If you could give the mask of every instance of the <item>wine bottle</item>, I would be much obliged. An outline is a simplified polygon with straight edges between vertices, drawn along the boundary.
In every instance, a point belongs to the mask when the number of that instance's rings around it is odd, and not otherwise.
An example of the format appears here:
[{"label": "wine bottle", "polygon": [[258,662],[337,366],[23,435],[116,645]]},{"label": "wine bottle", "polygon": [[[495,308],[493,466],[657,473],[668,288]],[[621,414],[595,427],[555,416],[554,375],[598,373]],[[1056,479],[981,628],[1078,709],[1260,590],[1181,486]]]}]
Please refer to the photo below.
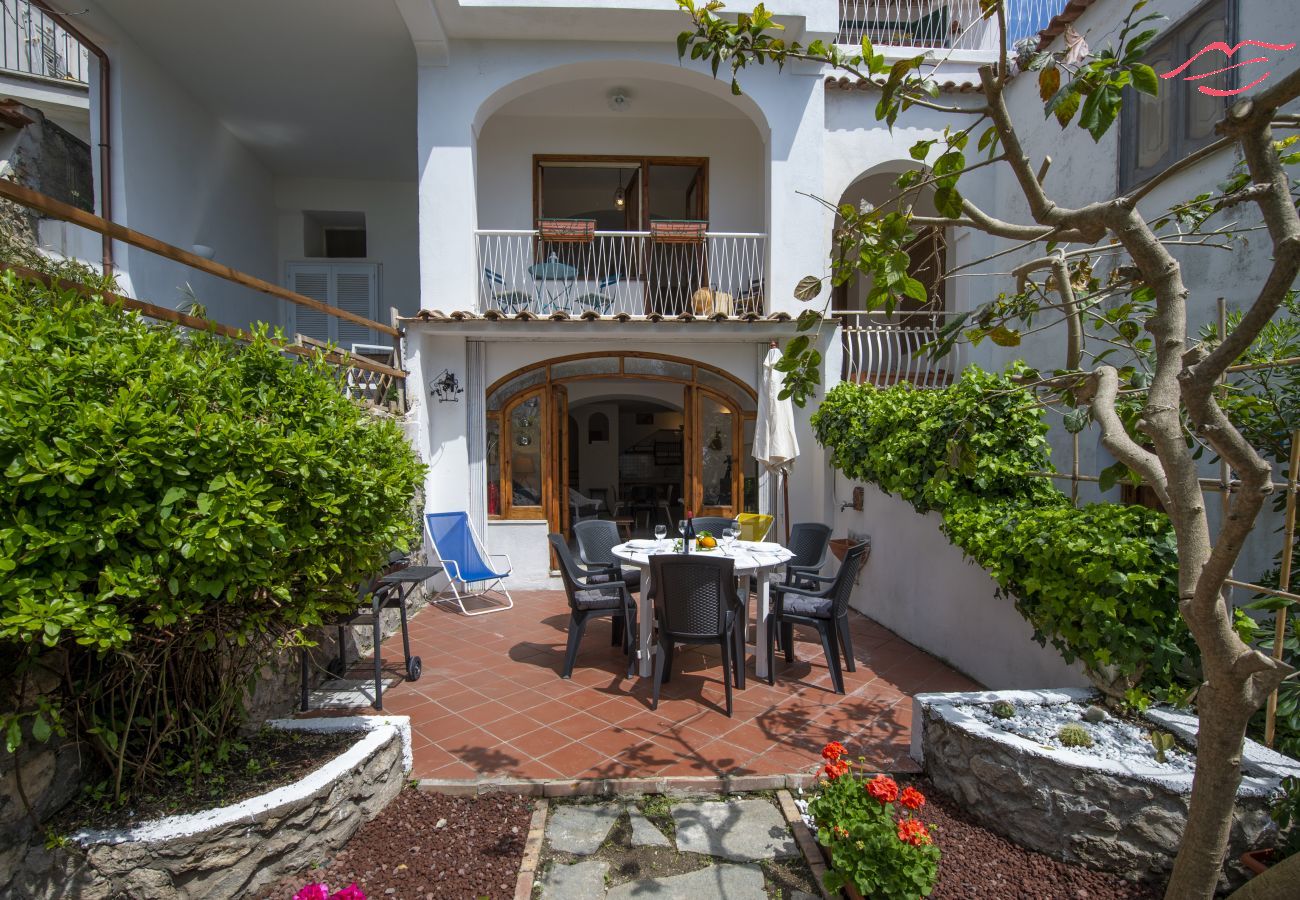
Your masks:
[{"label": "wine bottle", "polygon": [[696,543],[696,532],[693,523],[693,512],[688,510],[685,512],[686,522],[686,529],[683,538],[683,542],[684,552],[690,553],[694,548]]}]

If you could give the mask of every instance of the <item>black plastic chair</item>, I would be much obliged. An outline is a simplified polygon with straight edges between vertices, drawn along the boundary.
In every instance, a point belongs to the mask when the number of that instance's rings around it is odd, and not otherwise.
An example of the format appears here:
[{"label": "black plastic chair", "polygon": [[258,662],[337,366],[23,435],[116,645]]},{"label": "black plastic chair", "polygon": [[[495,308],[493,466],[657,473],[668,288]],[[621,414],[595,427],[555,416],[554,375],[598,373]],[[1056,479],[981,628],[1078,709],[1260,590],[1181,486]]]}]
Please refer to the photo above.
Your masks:
[{"label": "black plastic chair", "polygon": [[727,715],[731,717],[733,705],[732,679],[739,690],[744,688],[744,649],[739,604],[735,587],[734,562],[729,558],[705,556],[697,554],[657,554],[650,557],[656,617],[658,621],[658,649],[655,660],[655,673],[652,697],[652,709],[657,708],[662,682],[669,681],[675,645],[719,645],[721,649]]},{"label": "black plastic chair", "polygon": [[791,560],[785,565],[785,584],[808,588],[816,588],[816,581],[809,576],[817,576],[827,560],[831,532],[831,528],[823,523],[809,522],[792,524],[787,549],[794,554]]},{"label": "black plastic chair", "polygon": [[609,520],[589,520],[574,524],[573,530],[578,546],[579,557],[586,566],[606,570],[617,571],[629,590],[636,593],[640,587],[640,570],[636,568],[623,568],[612,552],[612,548],[624,542],[617,524]]},{"label": "black plastic chair", "polygon": [[800,624],[815,627],[819,633],[836,693],[845,693],[838,649],[843,648],[846,668],[851,672],[856,670],[847,613],[849,601],[855,581],[870,552],[870,542],[862,542],[849,548],[835,576],[809,575],[805,577],[826,585],[821,588],[804,588],[794,585],[778,585],[774,606],[768,618],[768,645],[766,649],[770,685],[775,683],[775,643],[778,633],[783,646],[787,663],[794,662],[793,625]]},{"label": "black plastic chair", "polygon": [[571,612],[565,658],[561,678],[571,677],[581,639],[589,619],[602,616],[613,616],[612,643],[617,644],[620,627],[623,633],[623,646],[629,657],[627,674],[629,678],[634,675],[635,657],[631,650],[635,647],[636,608],[624,583],[606,570],[587,570],[576,563],[562,535],[551,533],[548,538],[560,562],[560,570]]},{"label": "black plastic chair", "polygon": [[708,531],[716,538],[720,540],[724,529],[730,526],[734,518],[714,516],[697,516],[693,520],[695,530],[697,534],[703,531]]}]

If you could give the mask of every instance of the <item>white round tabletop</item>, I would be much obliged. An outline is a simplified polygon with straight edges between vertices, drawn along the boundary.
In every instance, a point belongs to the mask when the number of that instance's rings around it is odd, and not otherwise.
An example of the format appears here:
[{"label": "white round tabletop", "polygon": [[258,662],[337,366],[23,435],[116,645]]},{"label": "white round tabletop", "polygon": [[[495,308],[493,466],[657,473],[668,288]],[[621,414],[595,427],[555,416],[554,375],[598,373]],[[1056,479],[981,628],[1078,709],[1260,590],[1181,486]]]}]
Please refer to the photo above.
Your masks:
[{"label": "white round tabletop", "polygon": [[[736,541],[729,549],[698,550],[694,552],[708,556],[724,556],[733,559],[736,575],[752,574],[760,570],[774,568],[784,564],[793,558],[793,553],[786,548],[771,542]],[[642,568],[648,568],[650,555],[673,553],[673,540],[667,539],[661,542],[652,540],[633,540],[618,545],[612,548],[613,555],[622,562]]]}]

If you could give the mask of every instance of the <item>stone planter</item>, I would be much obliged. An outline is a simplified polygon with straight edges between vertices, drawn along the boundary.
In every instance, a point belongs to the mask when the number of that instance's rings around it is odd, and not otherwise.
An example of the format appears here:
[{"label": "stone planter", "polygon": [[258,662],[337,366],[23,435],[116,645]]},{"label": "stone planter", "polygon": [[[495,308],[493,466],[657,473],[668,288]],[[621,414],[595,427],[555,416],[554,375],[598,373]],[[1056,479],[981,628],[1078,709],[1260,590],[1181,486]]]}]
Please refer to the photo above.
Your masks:
[{"label": "stone planter", "polygon": [[35,845],[7,885],[0,882],[0,895],[41,899],[73,896],[87,900],[124,896],[171,900],[243,896],[310,862],[323,861],[344,845],[362,823],[377,814],[402,788],[412,764],[409,720],[405,717],[358,717],[271,721],[273,727],[300,730],[365,732],[353,745],[300,780],[230,806],[158,819],[121,829],[85,830],[72,835],[66,847],[49,852]]},{"label": "stone planter", "polygon": [[[1096,696],[1086,689],[1055,691],[1007,691],[916,695],[914,699],[912,753],[938,789],[960,800],[971,814],[1018,844],[1068,862],[1117,873],[1133,880],[1159,878],[1170,869],[1185,824],[1193,774],[1155,765],[1148,759],[1115,761],[1037,743],[997,729],[956,707],[1007,700],[1020,705],[1092,702]],[[1243,776],[1230,840],[1230,859],[1262,843],[1272,827],[1267,808],[1283,777],[1300,774],[1300,763],[1248,740],[1243,756]],[[1194,747],[1197,722],[1193,716],[1167,710],[1150,710],[1145,718]],[[1240,881],[1245,873],[1233,865],[1229,880]]]}]

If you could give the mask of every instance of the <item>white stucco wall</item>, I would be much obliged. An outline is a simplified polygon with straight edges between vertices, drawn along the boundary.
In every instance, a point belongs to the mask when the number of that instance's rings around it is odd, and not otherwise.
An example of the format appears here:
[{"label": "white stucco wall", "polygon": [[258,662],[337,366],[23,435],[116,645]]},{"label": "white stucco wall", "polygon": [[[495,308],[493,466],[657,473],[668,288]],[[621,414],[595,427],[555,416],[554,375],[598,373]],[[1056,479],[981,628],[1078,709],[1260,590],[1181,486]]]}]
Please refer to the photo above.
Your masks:
[{"label": "white stucco wall", "polygon": [[[1033,629],[1015,609],[1012,599],[996,597],[996,582],[947,541],[939,529],[941,518],[937,513],[919,514],[906,502],[867,485],[863,511],[836,511],[834,535],[869,534],[873,550],[851,599],[852,607],[992,689],[1087,686],[1088,682],[1079,666],[1066,664],[1054,647],[1040,647],[1032,638]],[[837,479],[837,494],[844,503],[851,499],[853,484]]]},{"label": "white stucco wall", "polygon": [[[112,60],[111,85],[114,220],[187,250],[197,243],[213,247],[217,261],[265,279],[276,281],[275,219],[270,172],[221,124],[121,32],[95,35]],[[278,321],[278,303],[271,298],[119,243],[115,250],[123,284],[132,295],[169,308],[188,304],[192,297],[205,306],[211,317],[230,324],[245,325],[252,321]],[[92,115],[93,139],[98,140],[98,120]]]},{"label": "white stucco wall", "polygon": [[418,196],[415,181],[309,179],[277,177],[274,183],[274,199],[277,215],[277,281],[283,283],[286,263],[305,260],[302,211],[360,212],[365,215],[367,238],[367,260],[381,265],[381,295],[379,299],[379,320],[387,323],[389,307],[396,307],[402,315],[414,314],[419,308],[418,247]]},{"label": "white stucco wall", "polygon": [[[765,165],[762,137],[751,121],[744,119],[719,120],[630,118],[612,114],[608,117],[541,118],[522,116],[493,116],[484,126],[478,138],[479,179],[477,202],[480,227],[487,229],[533,229],[533,154],[556,154],[674,156],[709,158],[709,226],[712,231],[765,232],[765,214],[762,189]],[[613,193],[612,177],[605,198]]]}]

